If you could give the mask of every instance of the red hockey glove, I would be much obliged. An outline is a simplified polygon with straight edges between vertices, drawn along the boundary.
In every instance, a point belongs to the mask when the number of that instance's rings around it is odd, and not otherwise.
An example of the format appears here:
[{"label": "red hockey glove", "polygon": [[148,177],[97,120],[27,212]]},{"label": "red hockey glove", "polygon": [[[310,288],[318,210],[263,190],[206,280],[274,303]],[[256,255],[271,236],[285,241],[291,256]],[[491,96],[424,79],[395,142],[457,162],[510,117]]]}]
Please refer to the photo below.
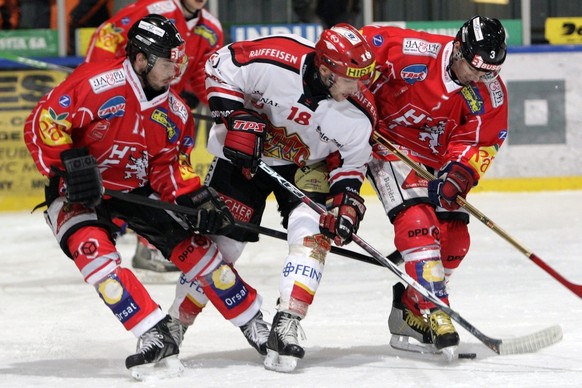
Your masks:
[{"label": "red hockey glove", "polygon": [[228,131],[226,135],[223,151],[225,156],[236,166],[242,169],[244,175],[249,179],[257,172],[258,166],[263,150],[263,141],[265,137],[268,124],[262,116],[252,110],[240,109],[232,112],[227,119],[227,127]]},{"label": "red hockey glove", "polygon": [[226,204],[220,198],[214,189],[203,185],[202,187],[189,194],[183,195],[176,198],[176,203],[180,205],[190,207],[197,211],[197,215],[189,214],[176,214],[186,222],[192,231],[200,233],[211,234],[220,234],[225,235],[232,231],[235,221],[233,216]]},{"label": "red hockey glove", "polygon": [[66,198],[71,203],[80,203],[88,207],[96,207],[101,201],[104,190],[103,189],[102,179],[96,159],[90,154],[87,148],[80,148],[63,151],[60,156],[63,166],[64,164],[65,172],[53,166],[53,171],[64,179],[66,186]]},{"label": "red hockey glove", "polygon": [[448,210],[456,210],[460,207],[456,202],[457,196],[465,197],[474,185],[474,180],[472,171],[468,167],[456,162],[451,162],[438,172],[437,178],[428,182],[428,194],[429,198],[433,204],[440,206]]},{"label": "red hockey glove", "polygon": [[349,243],[352,239],[352,234],[357,232],[360,222],[363,218],[366,208],[364,204],[364,199],[358,195],[350,192],[346,192],[329,197],[326,202],[328,212],[320,216],[319,224],[321,233],[332,239],[336,245],[341,246]]}]

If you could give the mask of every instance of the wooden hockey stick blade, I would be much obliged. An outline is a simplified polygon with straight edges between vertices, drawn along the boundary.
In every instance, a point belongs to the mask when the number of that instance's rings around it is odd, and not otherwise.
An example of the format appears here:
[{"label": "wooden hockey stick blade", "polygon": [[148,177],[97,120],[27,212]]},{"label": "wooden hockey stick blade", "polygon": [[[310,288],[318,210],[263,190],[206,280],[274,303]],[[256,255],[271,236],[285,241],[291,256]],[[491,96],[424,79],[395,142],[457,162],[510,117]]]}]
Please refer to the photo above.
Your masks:
[{"label": "wooden hockey stick blade", "polygon": [[[463,198],[459,196],[456,199],[457,204],[465,209],[470,214],[476,218],[523,254],[564,286],[581,298],[582,298],[582,285],[573,283],[569,281],[531,251],[520,243],[493,221],[486,216],[475,207],[469,203]],[[374,131],[374,140],[384,146],[402,161],[410,167],[422,178],[430,181],[436,179],[436,177],[411,159],[394,145],[387,139],[378,133]]]},{"label": "wooden hockey stick blade", "polygon": [[[353,241],[371,255],[394,274],[424,297],[429,300],[458,323],[476,338],[498,354],[501,354],[501,350],[504,340],[494,338],[487,336],[450,307],[432,292],[425,288],[413,278],[393,263],[382,256],[382,254],[356,234],[352,234]],[[553,331],[546,329],[540,337],[539,333],[521,337],[512,341],[508,340],[507,352],[511,351],[515,352],[514,354],[539,350],[543,347],[548,346],[560,340],[562,335],[552,337]],[[318,214],[326,214],[327,210],[307,196],[294,185],[280,175],[263,161],[259,161],[259,167],[276,181],[291,194],[308,206]]]}]

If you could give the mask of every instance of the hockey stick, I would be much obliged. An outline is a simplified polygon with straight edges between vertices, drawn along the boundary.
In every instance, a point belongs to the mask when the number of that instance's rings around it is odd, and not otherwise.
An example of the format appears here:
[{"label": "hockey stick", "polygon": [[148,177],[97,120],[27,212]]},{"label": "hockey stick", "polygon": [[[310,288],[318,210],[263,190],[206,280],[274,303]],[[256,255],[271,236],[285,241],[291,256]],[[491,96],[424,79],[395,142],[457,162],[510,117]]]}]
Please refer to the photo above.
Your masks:
[{"label": "hockey stick", "polygon": [[73,72],[74,68],[58,65],[48,62],[24,57],[7,53],[3,53],[0,57],[7,59],[11,61],[29,66],[37,69],[48,70],[54,70],[63,72],[69,74]]},{"label": "hockey stick", "polygon": [[[418,292],[437,306],[488,347],[498,354],[502,355],[517,354],[533,352],[553,344],[561,340],[563,335],[561,327],[557,325],[542,330],[530,335],[504,340],[492,338],[485,335],[442,301],[433,293],[421,286],[418,282],[387,259],[379,252],[357,235],[353,233],[352,237],[353,241],[369,253],[375,259]],[[326,213],[327,211],[292,184],[261,160],[259,163],[259,167],[293,195],[302,202],[321,215]]]},{"label": "hockey stick", "polygon": [[[192,208],[134,194],[107,189],[105,189],[105,195],[124,201],[138,204],[182,214],[197,215],[197,212]],[[284,232],[244,222],[236,221],[235,227],[243,229],[275,238],[286,241],[288,235]],[[363,262],[379,266],[383,265],[372,257],[356,252],[338,247],[332,246],[331,253]],[[387,259],[393,262],[398,263],[402,260],[400,252],[396,250],[388,255]]]},{"label": "hockey stick", "polygon": [[[578,296],[582,298],[582,285],[576,284],[569,281],[556,271],[530,250],[520,243],[494,222],[459,195],[456,199],[456,203],[463,208],[470,214],[475,217],[501,237],[512,245],[519,251],[541,268]],[[410,167],[420,176],[429,181],[437,178],[436,177],[411,159],[397,148],[387,139],[374,131],[374,140],[387,148],[402,161]]]}]

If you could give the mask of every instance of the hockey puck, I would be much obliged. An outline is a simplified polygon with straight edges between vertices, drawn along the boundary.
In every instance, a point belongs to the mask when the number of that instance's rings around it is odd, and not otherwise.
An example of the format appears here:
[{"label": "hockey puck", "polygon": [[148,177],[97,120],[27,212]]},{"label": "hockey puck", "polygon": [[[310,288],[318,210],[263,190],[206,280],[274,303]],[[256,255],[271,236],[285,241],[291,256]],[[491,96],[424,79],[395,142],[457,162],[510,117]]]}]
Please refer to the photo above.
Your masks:
[{"label": "hockey puck", "polygon": [[459,359],[475,359],[477,356],[477,354],[475,353],[459,353],[458,356]]}]

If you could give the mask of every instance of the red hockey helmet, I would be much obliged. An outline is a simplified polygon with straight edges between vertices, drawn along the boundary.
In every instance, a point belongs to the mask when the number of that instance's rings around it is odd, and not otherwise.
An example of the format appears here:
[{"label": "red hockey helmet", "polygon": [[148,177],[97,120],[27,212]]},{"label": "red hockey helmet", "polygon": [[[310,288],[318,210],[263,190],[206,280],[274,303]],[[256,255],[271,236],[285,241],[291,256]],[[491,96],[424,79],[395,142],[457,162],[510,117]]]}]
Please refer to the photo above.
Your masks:
[{"label": "red hockey helmet", "polygon": [[340,23],[329,29],[324,30],[321,35],[315,46],[316,59],[315,63],[318,67],[322,64],[329,68],[332,72],[342,77],[355,79],[359,79],[365,82],[370,80],[373,76],[375,68],[375,58],[367,42],[357,30],[351,25],[344,23]]}]

